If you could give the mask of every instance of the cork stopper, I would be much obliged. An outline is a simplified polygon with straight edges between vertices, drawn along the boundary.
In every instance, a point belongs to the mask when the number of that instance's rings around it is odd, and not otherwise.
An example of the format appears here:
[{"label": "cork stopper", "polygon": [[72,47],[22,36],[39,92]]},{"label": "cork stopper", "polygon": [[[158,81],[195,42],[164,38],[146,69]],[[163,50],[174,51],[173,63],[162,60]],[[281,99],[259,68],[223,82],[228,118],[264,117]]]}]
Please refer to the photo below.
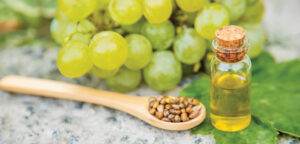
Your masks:
[{"label": "cork stopper", "polygon": [[241,47],[244,43],[244,40],[246,35],[246,31],[242,28],[237,26],[231,25],[229,26],[225,26],[215,32],[216,38],[216,39],[221,47],[233,49]]},{"label": "cork stopper", "polygon": [[215,32],[216,36],[216,38],[213,42],[214,49],[213,49],[216,54],[217,58],[224,62],[230,63],[234,63],[242,60],[244,57],[248,50],[248,42],[246,38],[246,31],[242,28],[237,26],[231,25],[229,26],[225,26]]}]

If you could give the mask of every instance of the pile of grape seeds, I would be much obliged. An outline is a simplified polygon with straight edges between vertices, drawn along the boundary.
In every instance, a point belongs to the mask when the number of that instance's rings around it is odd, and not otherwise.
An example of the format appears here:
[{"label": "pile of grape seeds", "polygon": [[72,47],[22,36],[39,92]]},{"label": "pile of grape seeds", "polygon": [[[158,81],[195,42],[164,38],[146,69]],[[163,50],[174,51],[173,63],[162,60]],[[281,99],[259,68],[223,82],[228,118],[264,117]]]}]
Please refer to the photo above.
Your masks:
[{"label": "pile of grape seeds", "polygon": [[155,97],[151,97],[149,101],[149,113],[153,115],[157,118],[164,121],[169,122],[185,122],[195,118],[200,114],[200,111],[202,107],[201,103],[195,99],[191,98],[180,97],[166,96],[159,96]]}]

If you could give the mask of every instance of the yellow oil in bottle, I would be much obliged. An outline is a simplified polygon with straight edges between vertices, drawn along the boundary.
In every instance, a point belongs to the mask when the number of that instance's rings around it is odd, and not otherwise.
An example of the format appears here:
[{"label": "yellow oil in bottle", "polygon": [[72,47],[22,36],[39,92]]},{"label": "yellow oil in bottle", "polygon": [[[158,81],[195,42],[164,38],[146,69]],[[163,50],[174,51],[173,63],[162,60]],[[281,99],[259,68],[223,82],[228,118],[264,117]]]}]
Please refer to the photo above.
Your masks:
[{"label": "yellow oil in bottle", "polygon": [[211,81],[210,100],[210,105],[211,111],[210,116],[212,125],[216,128],[223,131],[238,131],[243,129],[247,127],[251,121],[250,102],[251,95],[250,92],[250,85],[251,87],[250,81],[245,73],[239,74],[232,74],[228,73],[222,74],[218,71],[213,77]]}]

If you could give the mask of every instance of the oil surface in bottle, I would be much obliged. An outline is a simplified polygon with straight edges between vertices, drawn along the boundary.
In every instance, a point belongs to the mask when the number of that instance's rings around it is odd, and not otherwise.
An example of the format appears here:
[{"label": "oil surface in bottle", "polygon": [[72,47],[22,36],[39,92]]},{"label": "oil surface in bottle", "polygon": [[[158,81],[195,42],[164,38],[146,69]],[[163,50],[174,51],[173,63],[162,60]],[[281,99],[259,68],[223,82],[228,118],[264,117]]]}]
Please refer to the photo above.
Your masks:
[{"label": "oil surface in bottle", "polygon": [[251,95],[250,92],[250,85],[251,87],[250,81],[245,73],[237,74],[232,74],[228,73],[222,74],[218,71],[212,78],[210,94],[210,104],[211,112],[210,114],[212,125],[218,129],[224,131],[238,131],[243,129],[247,127],[251,121],[250,102]]}]

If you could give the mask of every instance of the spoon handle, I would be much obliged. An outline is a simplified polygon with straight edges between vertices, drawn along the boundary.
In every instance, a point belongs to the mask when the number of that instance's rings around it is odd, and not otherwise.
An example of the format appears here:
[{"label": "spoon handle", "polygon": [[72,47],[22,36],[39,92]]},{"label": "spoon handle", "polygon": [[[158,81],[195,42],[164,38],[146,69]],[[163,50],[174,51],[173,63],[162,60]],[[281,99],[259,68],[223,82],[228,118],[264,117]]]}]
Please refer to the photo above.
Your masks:
[{"label": "spoon handle", "polygon": [[130,113],[133,113],[137,108],[137,106],[145,106],[146,102],[146,97],[141,97],[125,95],[123,94],[105,91],[81,86],[67,83],[50,80],[34,78],[24,77],[20,76],[16,76],[11,75],[11,76],[4,76],[0,82],[0,88],[4,90],[12,92],[28,94],[48,97],[86,102],[97,104],[109,107]]}]

